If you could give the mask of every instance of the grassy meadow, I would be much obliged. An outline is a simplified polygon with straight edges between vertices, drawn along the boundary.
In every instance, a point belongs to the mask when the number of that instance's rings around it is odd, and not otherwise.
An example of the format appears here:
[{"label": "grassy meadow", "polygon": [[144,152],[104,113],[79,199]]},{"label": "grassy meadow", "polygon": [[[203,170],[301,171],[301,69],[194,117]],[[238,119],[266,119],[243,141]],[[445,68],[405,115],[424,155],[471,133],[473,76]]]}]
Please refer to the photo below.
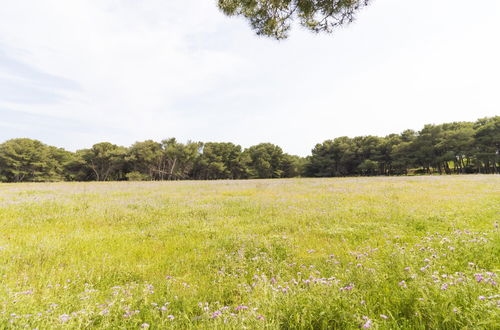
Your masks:
[{"label": "grassy meadow", "polygon": [[500,325],[500,231],[500,176],[445,176],[219,181],[0,184],[0,328],[125,328],[129,329],[150,328],[262,328],[417,329],[440,328],[498,329]]}]

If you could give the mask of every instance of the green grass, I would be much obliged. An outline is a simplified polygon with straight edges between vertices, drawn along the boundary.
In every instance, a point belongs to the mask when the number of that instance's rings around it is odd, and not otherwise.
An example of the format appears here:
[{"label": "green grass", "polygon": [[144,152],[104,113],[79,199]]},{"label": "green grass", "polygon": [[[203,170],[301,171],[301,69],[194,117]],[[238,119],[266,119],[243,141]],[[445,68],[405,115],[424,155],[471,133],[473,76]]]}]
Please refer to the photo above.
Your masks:
[{"label": "green grass", "polygon": [[326,328],[355,329],[365,326],[388,329],[470,328],[494,329],[500,326],[500,294],[497,275],[500,271],[500,235],[495,223],[500,221],[500,176],[466,176],[320,179],[196,182],[0,184],[0,328],[139,328],[147,323],[152,328]]}]

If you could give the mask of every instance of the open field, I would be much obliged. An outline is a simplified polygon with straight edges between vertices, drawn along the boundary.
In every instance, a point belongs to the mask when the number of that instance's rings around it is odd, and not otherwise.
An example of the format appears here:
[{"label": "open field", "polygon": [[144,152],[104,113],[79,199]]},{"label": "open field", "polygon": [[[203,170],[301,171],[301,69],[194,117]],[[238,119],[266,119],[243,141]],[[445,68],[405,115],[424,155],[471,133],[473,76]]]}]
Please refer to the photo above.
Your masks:
[{"label": "open field", "polygon": [[14,184],[0,184],[0,328],[22,327],[35,328],[99,327],[106,328],[174,327],[219,328],[417,328],[494,328],[500,325],[500,291],[498,286],[500,270],[500,176],[467,176],[265,180],[254,181]]}]

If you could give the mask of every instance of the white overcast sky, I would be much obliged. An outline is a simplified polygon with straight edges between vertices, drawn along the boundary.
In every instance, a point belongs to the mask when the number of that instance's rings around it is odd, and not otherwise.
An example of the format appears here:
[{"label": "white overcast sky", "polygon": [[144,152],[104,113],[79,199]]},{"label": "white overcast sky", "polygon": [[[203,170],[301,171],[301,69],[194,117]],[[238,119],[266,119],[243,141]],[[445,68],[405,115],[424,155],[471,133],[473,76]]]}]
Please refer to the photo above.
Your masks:
[{"label": "white overcast sky", "polygon": [[262,142],[277,143],[288,153],[307,155],[315,144],[337,136],[382,135],[400,132],[407,128],[420,129],[424,124],[468,120],[500,114],[500,0],[467,1],[463,0],[375,0],[358,15],[357,21],[331,35],[315,35],[295,26],[288,40],[279,42],[256,36],[243,19],[225,17],[216,9],[216,0],[3,0],[0,11],[0,141],[18,137],[28,137],[71,150],[88,147],[97,142],[106,141],[128,146],[136,141],[176,137],[181,141],[232,141],[245,147]]}]

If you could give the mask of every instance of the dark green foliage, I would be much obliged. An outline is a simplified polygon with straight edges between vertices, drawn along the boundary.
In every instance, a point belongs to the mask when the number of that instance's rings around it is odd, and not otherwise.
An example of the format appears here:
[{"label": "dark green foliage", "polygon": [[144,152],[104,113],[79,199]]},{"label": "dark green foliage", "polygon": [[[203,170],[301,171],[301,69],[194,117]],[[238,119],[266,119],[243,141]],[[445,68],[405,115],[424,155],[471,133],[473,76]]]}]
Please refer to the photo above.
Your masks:
[{"label": "dark green foliage", "polygon": [[368,136],[356,137],[339,137],[316,145],[308,158],[285,154],[279,146],[269,143],[262,143],[243,150],[241,146],[231,143],[211,142],[207,143],[197,142],[180,143],[174,137],[158,142],[150,140],[138,142],[127,148],[104,142],[73,153],[30,139],[13,139],[0,144],[0,181],[6,182],[37,181],[56,181],[165,180],[201,179],[206,180],[259,178],[285,178],[303,176],[326,177],[360,175],[364,176],[383,175],[430,174],[500,173],[500,116],[477,120],[475,123],[459,122],[436,125],[427,125],[418,132],[407,130],[400,134],[391,134],[385,137]]},{"label": "dark green foliage", "polygon": [[241,16],[248,20],[251,26],[257,34],[271,37],[277,39],[283,39],[287,37],[292,23],[294,20],[304,27],[315,32],[330,32],[337,27],[345,25],[353,21],[356,13],[370,2],[369,0],[332,0],[328,1],[322,0],[218,0],[218,6],[227,16]]},{"label": "dark green foliage", "polygon": [[459,122],[436,125],[427,125],[418,133],[408,130],[400,134],[392,134],[382,138],[371,136],[350,138],[342,137],[326,141],[315,146],[306,166],[306,175],[320,177],[354,175],[397,175],[408,174],[411,170],[415,173],[437,173],[441,174],[460,173],[500,173],[498,168],[500,144],[500,116],[478,120],[476,123],[464,122]]},{"label": "dark green foliage", "polygon": [[278,178],[285,177],[285,155],[280,147],[269,143],[262,143],[251,147],[244,151],[249,175],[250,178]]},{"label": "dark green foliage", "polygon": [[498,173],[499,169],[498,168],[500,144],[500,115],[492,118],[485,118],[477,121],[474,126],[475,131],[474,134],[474,141],[472,141],[473,150],[474,150],[477,156],[477,169],[479,172],[492,173]]},{"label": "dark green foliage", "polygon": [[0,180],[9,182],[34,181],[58,181],[64,179],[64,164],[71,158],[71,154],[61,149],[48,146],[39,141],[25,138],[14,139],[9,140],[0,145]]},{"label": "dark green foliage", "polygon": [[77,151],[77,157],[79,158],[83,174],[84,172],[86,178],[90,177],[94,180],[99,181],[120,180],[124,179],[124,173],[125,157],[127,153],[127,149],[107,142],[103,142],[94,145],[91,149],[85,149]]},{"label": "dark green foliage", "polygon": [[152,180],[157,178],[162,164],[163,156],[162,144],[151,140],[149,140],[142,142],[137,142],[129,148],[127,156],[125,158],[128,166],[128,170],[132,173],[138,173],[141,175],[135,175],[133,181],[137,181],[139,178]]},{"label": "dark green foliage", "polygon": [[230,143],[222,143],[210,142],[204,144],[202,152],[196,163],[193,177],[197,179],[241,179],[247,177],[247,171],[245,165],[241,146]]}]

